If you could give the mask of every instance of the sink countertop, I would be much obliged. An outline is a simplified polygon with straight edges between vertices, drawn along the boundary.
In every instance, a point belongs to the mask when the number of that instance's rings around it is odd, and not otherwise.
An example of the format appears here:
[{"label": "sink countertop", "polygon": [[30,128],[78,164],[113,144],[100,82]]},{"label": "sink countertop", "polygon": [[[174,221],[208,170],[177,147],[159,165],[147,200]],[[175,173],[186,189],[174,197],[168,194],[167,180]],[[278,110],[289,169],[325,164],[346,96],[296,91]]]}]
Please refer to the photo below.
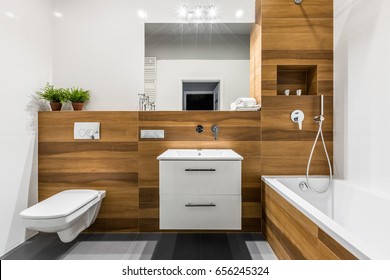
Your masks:
[{"label": "sink countertop", "polygon": [[181,161],[191,160],[204,161],[236,161],[243,160],[243,157],[231,149],[169,149],[157,157],[158,160],[167,160],[174,161],[172,160]]}]

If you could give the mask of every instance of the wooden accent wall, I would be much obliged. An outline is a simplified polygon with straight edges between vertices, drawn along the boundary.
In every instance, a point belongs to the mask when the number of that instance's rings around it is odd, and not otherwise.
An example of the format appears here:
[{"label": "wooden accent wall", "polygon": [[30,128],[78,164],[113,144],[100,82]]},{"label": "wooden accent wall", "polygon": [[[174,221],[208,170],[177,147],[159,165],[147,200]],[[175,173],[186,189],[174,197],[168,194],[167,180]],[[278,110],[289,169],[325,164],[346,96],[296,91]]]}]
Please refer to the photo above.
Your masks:
[{"label": "wooden accent wall", "polygon": [[[261,231],[261,163],[260,159],[261,145],[260,112],[39,112],[38,161],[39,201],[63,190],[76,188],[103,189],[108,190],[97,220],[89,230],[97,232],[159,231],[159,173],[157,156],[169,148],[232,148],[244,157],[243,166],[242,212],[243,218],[242,223],[244,231]],[[101,140],[73,140],[73,122],[89,122],[101,122]],[[165,129],[165,139],[157,140],[139,138],[140,129]],[[214,140],[211,130],[213,123],[221,126],[218,141]],[[203,134],[198,134],[194,128],[199,124],[205,127]]]},{"label": "wooden accent wall", "polygon": [[293,0],[258,0],[261,4],[260,15],[256,16],[261,18],[262,42],[262,96],[275,96],[277,93],[277,65],[293,65],[298,66],[317,65],[317,93],[331,96],[333,95],[333,0],[304,0],[301,5],[296,5]]},{"label": "wooden accent wall", "polygon": [[[107,194],[96,221],[90,230],[106,232],[110,231],[121,232],[138,231],[139,198],[138,181],[138,112],[63,112],[39,112],[38,142],[38,192],[40,201],[66,189],[102,189],[107,190]],[[73,133],[74,122],[101,122],[101,140],[74,140]]]},{"label": "wooden accent wall", "polygon": [[[313,120],[315,116],[320,114],[320,95],[325,94],[325,121],[323,125],[324,134],[330,156],[333,154],[333,32],[333,0],[304,0],[301,5],[296,5],[293,0],[258,0],[256,5],[260,5],[256,16],[261,25],[261,38],[262,74],[261,78],[262,94],[262,175],[292,175],[305,174],[308,157],[319,126]],[[281,73],[279,91],[282,91],[284,85],[292,90],[290,97],[278,95],[278,67],[285,70],[298,69],[317,69],[310,72],[312,76],[305,77],[312,82],[309,90],[302,85],[303,92],[310,95],[295,96],[295,88],[282,78],[285,73]],[[310,174],[328,174],[327,162],[322,147],[318,145],[315,152]],[[298,130],[298,125],[293,123],[290,118],[290,114],[295,108],[303,111],[305,115],[302,131]],[[297,71],[296,75],[302,73]],[[289,77],[294,79],[294,75]]]},{"label": "wooden accent wall", "polygon": [[[231,148],[244,157],[242,168],[242,231],[261,231],[261,186],[260,182],[261,168],[260,153],[261,149],[260,120],[260,112],[186,112],[140,112],[140,129],[160,129],[165,130],[165,139],[158,140],[140,139],[139,146],[139,177],[140,199],[140,231],[157,231],[159,227],[159,189],[158,162],[155,158],[167,149],[172,148]],[[218,142],[214,140],[210,127],[217,123],[220,127]],[[204,125],[204,132],[199,134],[195,131],[196,125]]]},{"label": "wooden accent wall", "polygon": [[279,259],[291,259],[298,260],[309,259],[314,260],[318,259],[327,260],[352,260],[357,258],[322,230],[315,224],[282,197],[269,186],[264,183],[265,191],[264,203],[265,205],[265,215],[264,219],[266,224],[265,231],[267,239],[273,250]]},{"label": "wooden accent wall", "polygon": [[[262,107],[262,149],[261,153],[262,161],[262,175],[299,175],[306,174],[306,168],[311,149],[318,131],[318,125],[314,121],[314,116],[319,115],[320,105],[320,98],[316,96],[276,96],[272,97],[264,96]],[[325,121],[323,124],[323,133],[331,160],[333,157],[333,104],[332,97],[325,97]],[[328,165],[321,141],[318,141],[311,164],[310,174],[317,175],[324,175],[329,174]],[[293,123],[290,118],[290,114],[294,109],[299,109],[303,111],[305,115],[302,131],[298,129],[298,124]]]},{"label": "wooden accent wall", "polygon": [[[333,150],[333,6],[333,0],[304,0],[301,5],[296,5],[293,0],[256,0],[256,24],[261,31],[260,36],[252,31],[251,41],[254,42],[260,37],[261,45],[251,44],[251,54],[261,53],[261,65],[251,64],[252,97],[257,95],[253,82],[260,79],[261,91],[262,117],[261,121],[262,133],[261,158],[263,175],[301,175],[306,173],[307,162],[318,128],[313,118],[320,113],[320,95],[325,94],[325,121],[323,126],[324,134],[329,154],[332,160]],[[326,159],[321,144],[317,144],[309,174],[324,175],[329,173]],[[303,130],[298,130],[298,125],[293,123],[290,119],[291,111],[301,109],[305,114],[305,119],[303,123]],[[285,71],[292,70],[298,75],[302,73],[300,69],[306,69],[306,86],[294,75],[279,71],[279,86],[278,82],[278,68]],[[303,93],[308,95],[294,96],[296,87],[302,87]],[[290,96],[284,96],[280,95],[285,88],[292,91]],[[264,223],[262,231],[266,232]],[[263,215],[267,209],[263,207]]]}]

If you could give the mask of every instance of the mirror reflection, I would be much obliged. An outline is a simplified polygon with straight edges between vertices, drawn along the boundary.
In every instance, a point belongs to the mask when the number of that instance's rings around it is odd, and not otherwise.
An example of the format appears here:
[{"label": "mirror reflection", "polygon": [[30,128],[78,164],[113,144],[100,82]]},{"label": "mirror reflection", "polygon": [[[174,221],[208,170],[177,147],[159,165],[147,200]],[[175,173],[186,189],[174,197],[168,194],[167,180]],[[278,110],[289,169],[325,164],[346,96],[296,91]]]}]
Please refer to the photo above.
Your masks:
[{"label": "mirror reflection", "polygon": [[242,97],[249,97],[250,53],[250,34],[251,24],[246,23],[145,23],[145,94],[142,98],[148,101],[149,105],[146,109],[154,108],[158,110],[176,111],[185,110],[229,110],[233,102]]}]

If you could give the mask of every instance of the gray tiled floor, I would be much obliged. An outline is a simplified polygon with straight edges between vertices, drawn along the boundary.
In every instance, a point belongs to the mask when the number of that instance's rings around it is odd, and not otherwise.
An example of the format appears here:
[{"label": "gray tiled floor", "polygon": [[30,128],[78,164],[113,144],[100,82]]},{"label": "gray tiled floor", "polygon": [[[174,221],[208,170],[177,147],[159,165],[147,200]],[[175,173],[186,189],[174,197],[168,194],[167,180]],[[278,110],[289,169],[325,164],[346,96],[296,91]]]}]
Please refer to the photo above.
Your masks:
[{"label": "gray tiled floor", "polygon": [[40,233],[7,254],[1,259],[27,259],[58,260],[62,259],[71,260],[153,260],[175,260],[179,259],[183,260],[204,259],[226,260],[277,259],[269,245],[265,240],[262,234],[256,233],[147,233],[121,234],[82,234],[74,241],[66,244],[61,242],[56,234],[50,234]]}]

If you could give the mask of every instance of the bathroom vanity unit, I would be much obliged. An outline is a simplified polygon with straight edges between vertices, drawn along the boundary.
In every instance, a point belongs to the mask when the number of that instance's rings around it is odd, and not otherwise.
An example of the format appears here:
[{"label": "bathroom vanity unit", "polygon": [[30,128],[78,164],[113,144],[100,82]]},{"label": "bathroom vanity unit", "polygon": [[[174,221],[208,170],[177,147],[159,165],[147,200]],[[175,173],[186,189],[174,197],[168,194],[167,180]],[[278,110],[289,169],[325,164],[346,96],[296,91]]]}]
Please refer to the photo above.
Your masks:
[{"label": "bathroom vanity unit", "polygon": [[167,230],[241,230],[241,163],[244,158],[232,150],[225,149],[221,150],[168,150],[158,157],[159,162],[160,229]]}]

